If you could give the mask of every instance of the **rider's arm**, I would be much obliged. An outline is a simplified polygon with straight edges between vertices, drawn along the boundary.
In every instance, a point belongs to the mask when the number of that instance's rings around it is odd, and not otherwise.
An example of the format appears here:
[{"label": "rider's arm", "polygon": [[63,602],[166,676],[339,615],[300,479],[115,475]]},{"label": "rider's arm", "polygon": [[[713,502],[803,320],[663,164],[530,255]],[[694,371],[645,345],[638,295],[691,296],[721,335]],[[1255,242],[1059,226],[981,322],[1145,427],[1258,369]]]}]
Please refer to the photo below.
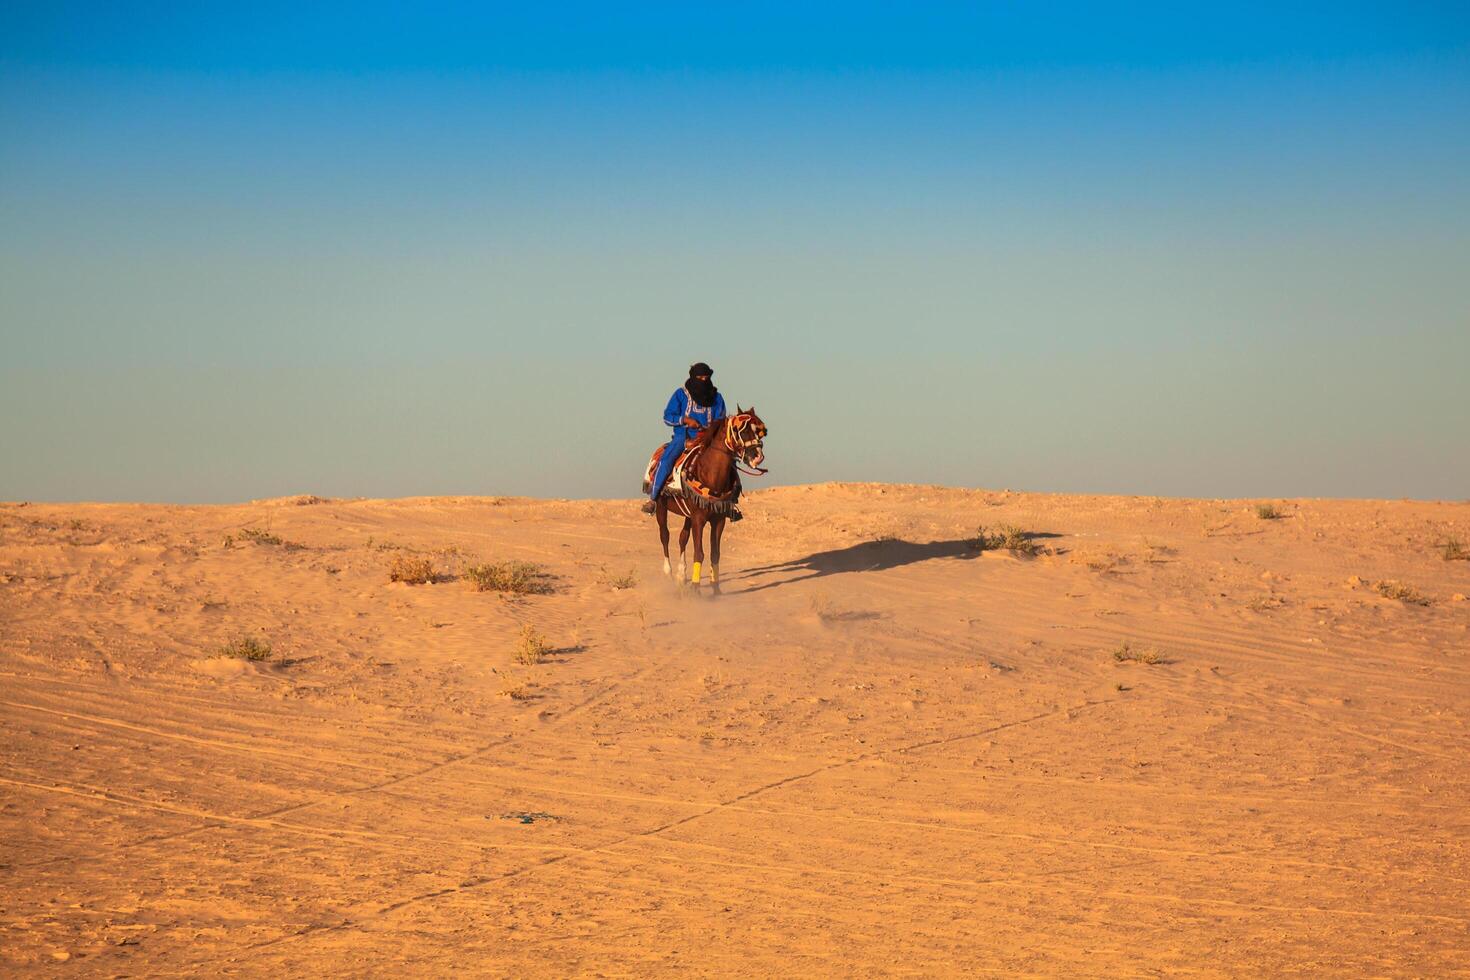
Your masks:
[{"label": "rider's arm", "polygon": [[663,417],[664,423],[672,428],[680,425],[685,414],[683,389],[679,388],[673,393],[664,411]]}]

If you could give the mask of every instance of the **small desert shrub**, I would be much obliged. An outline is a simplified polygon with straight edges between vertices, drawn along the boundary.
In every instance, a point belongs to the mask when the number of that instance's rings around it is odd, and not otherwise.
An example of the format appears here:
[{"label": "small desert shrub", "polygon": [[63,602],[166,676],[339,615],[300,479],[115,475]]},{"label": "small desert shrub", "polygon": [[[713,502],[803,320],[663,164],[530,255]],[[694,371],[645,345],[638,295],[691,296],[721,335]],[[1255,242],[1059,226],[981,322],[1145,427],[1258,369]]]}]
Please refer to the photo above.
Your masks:
[{"label": "small desert shrub", "polygon": [[634,588],[637,584],[637,577],[635,571],[631,569],[625,574],[621,575],[617,575],[609,573],[605,578],[606,583],[613,589],[618,591]]},{"label": "small desert shrub", "polygon": [[1258,504],[1255,508],[1255,513],[1258,518],[1262,520],[1275,520],[1284,517],[1284,514],[1273,505],[1269,504]]},{"label": "small desert shrub", "polygon": [[471,565],[463,573],[478,591],[493,591],[515,594],[537,594],[549,591],[545,581],[545,573],[535,564],[519,561]]},{"label": "small desert shrub", "polygon": [[[306,546],[298,542],[290,541],[268,531],[254,528],[245,528],[240,531],[240,538],[262,545],[283,547],[287,550],[303,550]],[[233,537],[226,536],[225,547],[231,547],[233,543]]]},{"label": "small desert shrub", "polygon": [[1386,598],[1398,600],[1410,604],[1424,606],[1430,605],[1430,600],[1409,585],[1395,581],[1383,581],[1376,584],[1377,591]]},{"label": "small desert shrub", "polygon": [[823,624],[863,621],[880,618],[881,614],[876,612],[859,610],[844,610],[837,607],[828,597],[825,593],[819,593],[810,599],[809,604],[811,611]]},{"label": "small desert shrub", "polygon": [[242,635],[228,643],[217,651],[218,655],[256,662],[269,660],[272,650],[270,644],[251,635]]},{"label": "small desert shrub", "polygon": [[551,650],[544,637],[535,630],[534,626],[527,624],[522,629],[514,655],[514,659],[516,663],[529,666],[542,663]]},{"label": "small desert shrub", "polygon": [[1111,653],[1114,661],[1120,663],[1138,663],[1150,665],[1155,665],[1161,663],[1161,659],[1157,651],[1153,648],[1133,649],[1129,643],[1125,641]]},{"label": "small desert shrub", "polygon": [[983,526],[977,529],[977,536],[972,544],[978,551],[995,550],[1006,550],[1016,554],[1035,556],[1043,550],[1032,539],[1029,533],[1014,525],[997,525],[993,531],[987,531]]},{"label": "small desert shrub", "polygon": [[393,562],[390,568],[390,582],[403,582],[407,584],[432,584],[436,579],[432,564],[428,559],[405,556],[398,556]]},{"label": "small desert shrub", "polygon": [[1470,560],[1470,552],[1459,538],[1451,536],[1440,544],[1441,556],[1445,561],[1463,560]]},{"label": "small desert shrub", "polygon": [[517,701],[524,701],[533,699],[535,696],[531,689],[528,685],[520,684],[522,685],[507,685],[500,691],[501,695]]}]

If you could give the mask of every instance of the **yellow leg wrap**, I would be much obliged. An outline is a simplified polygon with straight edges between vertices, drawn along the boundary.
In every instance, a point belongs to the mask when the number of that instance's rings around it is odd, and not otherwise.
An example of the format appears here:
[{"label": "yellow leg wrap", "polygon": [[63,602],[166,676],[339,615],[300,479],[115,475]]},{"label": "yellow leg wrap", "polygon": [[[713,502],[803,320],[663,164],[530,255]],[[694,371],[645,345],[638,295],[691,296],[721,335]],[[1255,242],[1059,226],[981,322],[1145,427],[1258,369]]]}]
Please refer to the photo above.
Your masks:
[{"label": "yellow leg wrap", "polygon": [[698,561],[694,561],[692,567],[692,577],[691,581],[696,584],[700,583],[701,575],[701,563]]}]

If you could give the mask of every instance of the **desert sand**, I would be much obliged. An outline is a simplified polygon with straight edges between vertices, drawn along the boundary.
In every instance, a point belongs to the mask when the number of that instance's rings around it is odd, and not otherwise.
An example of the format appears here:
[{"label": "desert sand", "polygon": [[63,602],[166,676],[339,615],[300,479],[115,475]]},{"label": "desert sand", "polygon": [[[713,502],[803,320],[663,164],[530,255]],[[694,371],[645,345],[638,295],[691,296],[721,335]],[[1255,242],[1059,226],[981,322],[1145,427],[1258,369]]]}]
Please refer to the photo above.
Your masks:
[{"label": "desert sand", "polygon": [[[1278,500],[1279,518],[1258,517],[1254,502],[1102,497],[846,484],[771,489],[747,496],[748,519],[727,532],[722,597],[692,596],[661,576],[655,525],[629,501],[275,499],[234,506],[0,504],[0,971],[10,975],[1037,975],[1450,975],[1470,970],[1470,561],[1443,558],[1447,538],[1470,542],[1470,503]],[[474,561],[538,562],[549,592],[521,596],[475,590],[462,573]],[[977,526],[1033,531],[1040,555],[973,548]],[[389,582],[389,566],[403,555],[430,559],[441,582]],[[543,663],[518,664],[513,653],[527,625],[551,648]],[[271,648],[260,662],[218,653],[243,635]]]}]

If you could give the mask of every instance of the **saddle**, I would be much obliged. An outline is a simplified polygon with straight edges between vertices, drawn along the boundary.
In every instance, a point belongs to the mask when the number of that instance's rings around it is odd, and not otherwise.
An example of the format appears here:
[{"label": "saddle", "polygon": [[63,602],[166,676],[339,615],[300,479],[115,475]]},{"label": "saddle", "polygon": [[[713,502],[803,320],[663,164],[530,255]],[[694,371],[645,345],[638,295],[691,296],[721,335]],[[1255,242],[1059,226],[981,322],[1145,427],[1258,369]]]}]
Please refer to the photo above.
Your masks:
[{"label": "saddle", "polygon": [[[696,441],[684,449],[675,464],[660,496],[680,497],[694,504],[713,511],[727,513],[734,508],[742,490],[738,472],[731,490],[718,495],[699,482],[693,474],[695,464],[705,448],[704,441]],[[643,482],[643,492],[646,496],[651,490],[654,474],[668,446],[664,444],[658,447],[652,455],[645,471]]]}]

